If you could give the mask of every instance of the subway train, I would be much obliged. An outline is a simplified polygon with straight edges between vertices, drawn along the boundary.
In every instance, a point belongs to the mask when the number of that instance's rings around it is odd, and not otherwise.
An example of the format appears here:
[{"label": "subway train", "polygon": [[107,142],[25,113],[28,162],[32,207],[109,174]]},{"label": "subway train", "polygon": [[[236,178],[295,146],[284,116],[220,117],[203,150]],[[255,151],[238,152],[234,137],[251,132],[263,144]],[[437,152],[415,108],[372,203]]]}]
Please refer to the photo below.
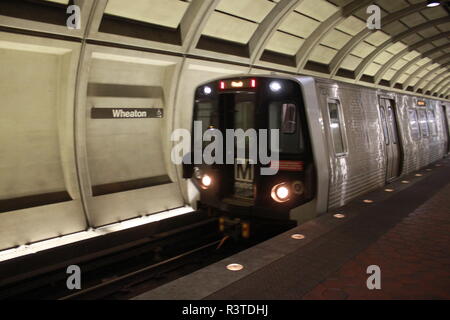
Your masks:
[{"label": "subway train", "polygon": [[[265,164],[260,161],[249,161],[251,144],[257,143],[249,139],[231,150],[222,142],[223,152],[233,154],[235,161],[209,164],[192,162],[194,147],[198,141],[192,141],[191,153],[186,156],[183,168],[184,178],[190,179],[200,194],[200,205],[225,214],[246,218],[261,218],[302,222],[333,209],[341,207],[356,197],[387,184],[444,157],[449,152],[449,106],[443,101],[365,87],[357,85],[310,77],[269,75],[265,76],[241,75],[206,82],[196,88],[193,115],[193,121],[202,124],[203,133],[212,130],[220,131],[225,137],[228,129],[245,131],[251,129],[278,130],[278,159]],[[275,162],[278,169],[276,174],[262,175],[261,167],[273,167]],[[237,148],[243,148],[246,156],[239,160]],[[258,136],[259,146],[270,143],[270,138],[261,144]]]}]

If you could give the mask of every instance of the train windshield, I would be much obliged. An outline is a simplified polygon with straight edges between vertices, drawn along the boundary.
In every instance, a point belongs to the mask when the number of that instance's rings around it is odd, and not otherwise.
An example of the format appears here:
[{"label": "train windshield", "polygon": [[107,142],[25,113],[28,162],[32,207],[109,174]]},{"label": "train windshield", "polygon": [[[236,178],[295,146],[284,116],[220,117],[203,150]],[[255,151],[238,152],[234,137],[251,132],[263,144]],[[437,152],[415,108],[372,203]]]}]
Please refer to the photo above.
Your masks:
[{"label": "train windshield", "polygon": [[220,129],[241,129],[245,131],[249,129],[256,129],[255,125],[255,112],[256,106],[254,93],[243,93],[228,93],[220,95],[217,100],[211,100],[197,101],[195,109],[194,120],[203,122],[202,123],[204,130],[211,128]]},{"label": "train windshield", "polygon": [[[236,130],[241,129],[245,132],[250,129],[255,129],[255,93],[239,93],[237,94],[229,94],[223,95],[223,99],[226,105],[227,110],[229,115],[227,120],[227,128],[235,129]],[[248,150],[251,142],[249,136],[242,136],[238,135],[236,139],[236,145],[237,147],[245,145],[245,149]]]},{"label": "train windshield", "polygon": [[214,128],[219,128],[220,122],[220,115],[217,102],[211,101],[199,101],[196,105],[194,119],[198,121],[202,122],[204,129],[213,127]]},{"label": "train windshield", "polygon": [[[302,126],[301,115],[301,111],[298,101],[289,99],[291,92],[285,94],[285,98],[278,100],[272,100],[271,97],[264,96],[254,91],[236,91],[232,92],[224,92],[208,97],[200,95],[202,99],[196,101],[194,116],[194,121],[201,121],[204,131],[211,129],[218,129],[224,134],[226,129],[232,129],[236,130],[241,129],[245,132],[250,129],[260,129],[279,130],[279,149],[280,153],[291,154],[299,154],[305,151],[304,129]],[[244,145],[247,150],[249,147],[249,134],[244,137],[245,141],[236,141],[238,145]],[[271,134],[269,139],[274,138]],[[270,141],[269,146],[273,144]]]},{"label": "train windshield", "polygon": [[249,129],[255,128],[255,109],[254,94],[240,94],[235,96],[235,106],[233,111],[234,117],[234,129],[243,129],[245,132]]}]

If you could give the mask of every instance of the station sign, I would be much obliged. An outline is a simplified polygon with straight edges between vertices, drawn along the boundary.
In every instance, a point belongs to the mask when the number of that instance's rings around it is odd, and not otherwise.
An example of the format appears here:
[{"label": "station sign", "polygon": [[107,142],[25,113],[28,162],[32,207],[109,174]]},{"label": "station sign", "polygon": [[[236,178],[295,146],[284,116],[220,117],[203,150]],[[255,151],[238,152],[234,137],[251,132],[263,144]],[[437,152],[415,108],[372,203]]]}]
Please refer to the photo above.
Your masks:
[{"label": "station sign", "polygon": [[91,118],[94,119],[139,119],[160,118],[164,118],[164,110],[160,108],[92,108],[91,113]]}]

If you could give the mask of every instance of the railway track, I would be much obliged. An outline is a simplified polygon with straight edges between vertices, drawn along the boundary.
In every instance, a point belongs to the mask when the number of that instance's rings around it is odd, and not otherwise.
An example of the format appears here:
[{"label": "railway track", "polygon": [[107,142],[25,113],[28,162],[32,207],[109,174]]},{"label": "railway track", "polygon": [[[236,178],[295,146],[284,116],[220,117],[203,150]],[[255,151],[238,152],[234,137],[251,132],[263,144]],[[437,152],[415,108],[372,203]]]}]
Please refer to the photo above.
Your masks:
[{"label": "railway track", "polygon": [[100,299],[117,300],[129,299],[225,258],[267,239],[286,230],[289,226],[279,225],[271,226],[265,225],[260,227],[252,239],[244,240],[225,234],[232,234],[234,230],[225,230],[225,233],[219,232],[218,219],[213,216],[200,221],[166,232],[151,236],[144,242],[141,241],[134,247],[78,264],[82,272],[82,286],[81,290],[70,291],[66,286],[67,276],[66,269],[61,269],[4,287],[0,287],[0,299],[13,300],[96,300]]},{"label": "railway track", "polygon": [[57,300],[80,300],[103,297],[107,297],[119,292],[127,291],[126,293],[130,293],[129,291],[132,286],[146,282],[150,283],[153,276],[155,276],[155,270],[164,267],[164,266],[189,257],[195,254],[220,244],[223,240],[218,240],[168,259],[142,268],[105,281],[101,283],[88,288],[60,298]]}]

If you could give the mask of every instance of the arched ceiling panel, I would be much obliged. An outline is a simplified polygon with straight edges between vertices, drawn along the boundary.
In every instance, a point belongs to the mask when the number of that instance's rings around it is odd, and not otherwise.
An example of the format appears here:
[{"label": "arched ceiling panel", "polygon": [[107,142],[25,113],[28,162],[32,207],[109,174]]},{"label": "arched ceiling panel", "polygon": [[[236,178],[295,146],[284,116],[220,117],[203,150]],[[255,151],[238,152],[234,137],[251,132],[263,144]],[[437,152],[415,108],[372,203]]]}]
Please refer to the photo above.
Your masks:
[{"label": "arched ceiling panel", "polygon": [[444,83],[440,83],[440,87],[439,85],[437,89],[430,91],[433,92],[443,92],[441,91],[445,88],[450,88],[450,82],[449,77],[447,77]]},{"label": "arched ceiling panel", "polygon": [[277,3],[265,0],[221,0],[213,13],[209,18],[203,30],[202,35],[222,40],[234,42],[246,45],[250,40],[258,28],[258,27],[275,7]]},{"label": "arched ceiling panel", "polygon": [[156,0],[133,0],[133,6],[128,1],[118,0],[109,0],[105,9],[105,13],[113,16],[132,20],[176,29],[180,23],[190,3],[177,0],[167,0],[163,2]]},{"label": "arched ceiling panel", "polygon": [[212,14],[210,18],[206,24],[204,29],[201,35],[207,36],[218,39],[223,40],[234,42],[242,44],[247,44],[253,34],[256,30],[259,25],[255,22],[249,21],[230,15],[217,11]]},{"label": "arched ceiling panel", "polygon": [[[419,67],[412,73],[411,74],[403,84],[404,87],[407,88],[410,86],[415,86],[422,78],[424,76],[429,72],[430,72],[430,68],[432,69],[434,65],[436,65],[434,61],[433,60],[429,60],[428,62],[422,64],[423,61],[424,63],[427,59],[423,59],[417,64],[421,63],[420,67]],[[448,59],[450,55],[446,54],[437,61],[444,61],[444,62]]]},{"label": "arched ceiling panel", "polygon": [[438,95],[439,93],[441,97],[446,97],[446,99],[449,99],[450,89],[450,85],[449,87],[450,82],[447,82],[447,85],[443,88],[438,91]]},{"label": "arched ceiling panel", "polygon": [[274,52],[278,52],[283,54],[291,56],[295,54],[303,43],[304,39],[295,36],[281,31],[276,31],[271,38],[267,44],[266,49]]},{"label": "arched ceiling panel", "polygon": [[[449,74],[448,67],[450,48],[450,23],[448,3],[429,9],[425,0],[135,0],[131,1],[115,0],[97,0],[95,11],[100,21],[92,34],[93,40],[131,45],[173,53],[247,64],[253,68],[264,67],[275,68],[278,64],[281,70],[300,73],[320,74],[324,77],[349,80],[353,82],[366,83],[406,90],[413,90],[431,94],[446,94]],[[367,28],[366,21],[368,17],[367,6],[377,4],[381,9],[382,29],[374,31]],[[62,6],[70,4],[70,0],[17,0],[23,3],[45,3],[49,6]],[[0,26],[10,26],[0,20]]]},{"label": "arched ceiling panel", "polygon": [[365,8],[372,2],[368,0],[358,0],[356,1],[334,1],[340,6],[340,10],[333,14],[328,19],[324,21],[309,35],[304,43],[296,55],[296,62],[299,70],[303,69],[308,61],[309,57],[311,53],[320,43],[324,36],[340,23],[348,17],[354,12],[360,9]]},{"label": "arched ceiling panel", "polygon": [[358,67],[355,71],[356,77],[358,80],[362,77],[366,70],[367,66],[371,64],[377,56],[383,52],[393,41],[401,41],[406,37],[415,33],[421,30],[424,30],[434,25],[439,25],[446,22],[449,19],[446,17],[435,20],[427,21],[421,24],[415,26],[406,31],[386,40],[377,46],[377,48],[368,56],[365,59]]},{"label": "arched ceiling panel", "polygon": [[321,22],[327,20],[328,18],[339,10],[337,6],[334,5],[329,2],[322,0],[305,0],[294,10],[306,16],[308,16]]},{"label": "arched ceiling panel", "polygon": [[445,71],[448,64],[448,59],[450,55],[443,61],[446,61],[446,63],[441,66],[441,65],[436,63],[427,68],[425,73],[421,75],[419,80],[416,83],[414,87],[413,91],[416,92],[420,89],[423,88],[423,85],[427,84],[431,79],[434,76],[438,73],[440,74],[439,69],[444,68]]},{"label": "arched ceiling panel", "polygon": [[275,42],[274,48],[283,47],[283,52],[295,52],[298,48],[293,47],[289,37],[293,36],[276,31],[294,9],[297,6],[303,2],[303,0],[277,0],[275,6],[259,25],[258,28],[250,40],[248,46],[250,58],[250,64],[252,65],[260,59],[266,47],[268,47],[270,41],[274,37]]},{"label": "arched ceiling panel", "polygon": [[429,91],[428,90],[432,92],[432,93],[437,92],[437,90],[442,88],[447,82],[448,81],[450,81],[450,75],[446,76],[447,77],[442,78],[442,75],[440,75],[436,77],[431,81],[430,82],[425,89],[425,90]]},{"label": "arched ceiling panel", "polygon": [[[204,37],[232,43],[245,48],[241,56],[248,57],[250,64],[255,66],[266,61],[296,67],[300,73],[306,70],[318,71],[331,77],[341,76],[393,87],[403,85],[403,90],[410,85],[432,89],[448,71],[441,67],[445,60],[440,60],[449,48],[450,23],[448,11],[444,6],[428,8],[425,0],[379,0],[375,1],[363,0],[219,0],[216,8],[207,19],[200,33]],[[366,9],[370,4],[376,4],[381,8],[382,22],[382,30],[370,31],[366,25],[367,14]],[[222,47],[209,46],[207,50],[220,52]],[[182,16],[181,12],[172,22],[173,27]],[[184,2],[185,7],[192,1],[171,0],[175,2]],[[424,74],[427,78],[421,79]]]},{"label": "arched ceiling panel", "polygon": [[216,9],[216,11],[225,13],[244,19],[256,22],[261,23],[271,10],[275,7],[276,3],[265,0],[221,0]]},{"label": "arched ceiling panel", "polygon": [[[403,32],[408,29],[402,24],[397,22],[398,18],[405,16],[409,14],[421,9],[425,6],[422,4],[418,4],[413,6],[406,6],[402,5],[398,6],[390,6],[391,10],[399,9],[397,11],[393,12],[388,11],[387,17],[383,18],[384,26],[383,30],[388,33],[375,33],[375,38],[371,42],[372,32],[364,25],[363,27],[355,37],[350,41],[341,49],[333,60],[330,67],[332,75],[335,75],[339,68],[341,63],[345,58],[356,46],[360,46],[365,44],[377,45],[376,42],[378,40],[384,35]],[[395,28],[387,28],[391,26]],[[364,40],[365,42],[361,42]],[[394,22],[395,24],[391,23]]]},{"label": "arched ceiling panel", "polygon": [[[389,61],[385,64],[382,67],[375,77],[375,83],[379,83],[382,78],[386,80],[385,72],[391,68],[396,70],[401,73],[394,76],[392,80],[396,81],[399,75],[404,71],[411,65],[418,61],[419,61],[421,54],[417,51],[412,49],[423,46],[429,40],[423,40],[412,46],[405,49],[400,52]],[[438,47],[434,47],[429,51],[423,53],[423,56],[434,58],[442,54],[442,50],[449,46],[448,41],[445,45]],[[434,39],[441,37],[449,38],[450,33],[445,34],[445,33],[434,37]],[[392,85],[396,83],[391,83]]]}]

